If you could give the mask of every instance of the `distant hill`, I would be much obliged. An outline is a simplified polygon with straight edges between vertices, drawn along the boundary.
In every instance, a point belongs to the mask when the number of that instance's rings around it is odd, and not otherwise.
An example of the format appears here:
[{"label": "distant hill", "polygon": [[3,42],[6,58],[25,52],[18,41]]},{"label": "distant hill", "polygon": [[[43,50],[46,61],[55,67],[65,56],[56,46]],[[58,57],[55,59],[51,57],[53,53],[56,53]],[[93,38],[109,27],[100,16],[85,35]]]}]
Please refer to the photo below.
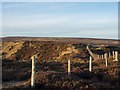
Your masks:
[{"label": "distant hill", "polygon": [[2,42],[7,41],[53,41],[57,42],[70,43],[81,43],[88,44],[92,45],[90,44],[95,45],[100,45],[98,44],[104,45],[102,44],[107,45],[107,44],[110,45],[118,45],[118,43],[119,45],[118,40],[112,39],[103,39],[89,38],[69,38],[55,37],[4,37],[3,39],[2,37]]},{"label": "distant hill", "polygon": [[[31,59],[31,56],[35,55],[36,56],[38,60],[44,61],[55,60],[64,60],[68,59],[72,57],[75,59],[87,60],[89,58],[89,54],[86,49],[87,44],[88,45],[95,48],[91,48],[94,53],[100,53],[100,54],[105,52],[108,51],[116,50],[118,46],[118,41],[116,40],[99,39],[85,38],[57,38],[39,37],[5,37],[7,38],[2,38],[2,49],[0,51],[2,54],[2,59],[17,60],[27,60],[27,61]],[[107,47],[106,49],[104,48]],[[87,58],[84,58],[85,57]]]}]

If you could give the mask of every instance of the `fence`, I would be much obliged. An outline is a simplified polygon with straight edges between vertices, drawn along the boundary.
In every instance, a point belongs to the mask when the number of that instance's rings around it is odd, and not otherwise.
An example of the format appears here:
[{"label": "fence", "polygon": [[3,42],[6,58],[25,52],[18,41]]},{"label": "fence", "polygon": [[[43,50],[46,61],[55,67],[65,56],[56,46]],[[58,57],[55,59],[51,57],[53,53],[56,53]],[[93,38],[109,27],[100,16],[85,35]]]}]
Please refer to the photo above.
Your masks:
[{"label": "fence", "polygon": [[[92,56],[93,58],[94,59],[105,59],[106,65],[107,68],[108,64],[108,53],[106,53],[103,55],[99,55],[92,53],[88,47],[87,46],[88,52],[89,50],[91,57],[90,55],[89,62],[89,70],[91,73],[92,69]],[[35,61],[35,56],[33,56],[32,59],[32,68],[31,81],[31,88],[34,88],[35,86],[35,64],[36,66]],[[120,61],[118,60],[119,58],[118,51],[112,51],[113,55],[112,54],[113,61]],[[68,76],[72,75],[71,74],[71,60],[68,60]],[[109,51],[109,59],[111,57],[111,53]],[[97,55],[98,57],[99,58],[96,57]],[[94,56],[95,56],[95,57],[94,58]]]}]

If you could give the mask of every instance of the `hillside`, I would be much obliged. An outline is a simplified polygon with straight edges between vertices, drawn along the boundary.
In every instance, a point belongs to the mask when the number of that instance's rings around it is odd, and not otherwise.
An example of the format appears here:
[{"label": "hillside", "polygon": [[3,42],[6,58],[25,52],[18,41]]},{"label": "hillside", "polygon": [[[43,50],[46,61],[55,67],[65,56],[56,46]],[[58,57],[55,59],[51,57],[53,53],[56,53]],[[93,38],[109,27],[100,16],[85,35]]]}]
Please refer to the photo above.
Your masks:
[{"label": "hillside", "polygon": [[[120,48],[117,40],[98,39],[72,38],[42,38],[16,37],[12,37],[10,38],[3,38],[2,41],[2,47],[1,51],[2,57],[2,65],[3,69],[2,74],[3,72],[3,83],[5,83],[9,81],[16,81],[27,80],[26,84],[25,85],[11,86],[10,87],[15,88],[13,87],[19,88],[24,87],[30,87],[31,67],[31,58],[34,54],[36,58],[36,89],[39,88],[78,88],[76,89],[83,88],[92,88],[96,89],[105,88],[119,88],[118,83],[119,79],[118,74],[120,73],[119,68],[119,62],[114,62],[112,56],[112,51],[114,50],[118,50],[116,51],[120,52]],[[93,60],[93,70],[90,74],[88,70],[89,60],[90,55],[86,47],[88,44],[90,48],[93,53],[100,54],[111,52],[111,56],[108,60],[108,67],[105,67],[105,60],[103,59]],[[67,77],[67,62],[69,59],[73,62],[71,63],[72,69],[72,73],[71,77]],[[4,87],[4,89],[9,88],[9,87]]]}]

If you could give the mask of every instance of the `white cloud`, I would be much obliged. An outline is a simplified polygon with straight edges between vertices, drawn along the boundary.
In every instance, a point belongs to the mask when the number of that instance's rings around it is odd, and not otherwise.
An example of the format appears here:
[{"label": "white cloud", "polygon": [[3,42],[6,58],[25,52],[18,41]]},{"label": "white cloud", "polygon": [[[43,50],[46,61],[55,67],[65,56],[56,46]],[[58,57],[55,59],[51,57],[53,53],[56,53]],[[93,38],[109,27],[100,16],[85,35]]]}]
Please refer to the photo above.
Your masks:
[{"label": "white cloud", "polygon": [[117,33],[118,29],[117,30],[118,25],[117,17],[116,17],[113,15],[109,15],[105,13],[99,14],[101,13],[95,14],[95,15],[91,13],[92,14],[86,13],[82,13],[78,14],[67,15],[49,14],[40,14],[36,15],[32,14],[33,15],[19,16],[14,17],[4,16],[3,19],[3,36],[10,35],[30,35],[35,36],[33,35],[40,36],[80,36],[85,37],[83,36],[90,37],[100,37],[111,38],[111,37],[115,38],[117,37]]},{"label": "white cloud", "polygon": [[39,26],[37,25],[46,26],[48,25],[49,26],[51,25],[62,24],[62,23],[66,25],[66,24],[71,25],[69,24],[77,26],[78,24],[78,26],[81,25],[86,25],[87,23],[88,27],[90,25],[101,25],[113,23],[111,24],[115,25],[113,24],[117,23],[117,16],[116,18],[111,16],[104,17],[100,17],[100,14],[98,17],[97,14],[94,18],[94,15],[90,16],[90,14],[88,15],[83,14],[75,15],[74,14],[69,16],[63,15],[65,16],[53,15],[42,14],[38,15],[31,15],[19,17],[17,17],[5,18],[4,16],[3,23],[7,28],[7,26],[11,27],[26,26]]}]

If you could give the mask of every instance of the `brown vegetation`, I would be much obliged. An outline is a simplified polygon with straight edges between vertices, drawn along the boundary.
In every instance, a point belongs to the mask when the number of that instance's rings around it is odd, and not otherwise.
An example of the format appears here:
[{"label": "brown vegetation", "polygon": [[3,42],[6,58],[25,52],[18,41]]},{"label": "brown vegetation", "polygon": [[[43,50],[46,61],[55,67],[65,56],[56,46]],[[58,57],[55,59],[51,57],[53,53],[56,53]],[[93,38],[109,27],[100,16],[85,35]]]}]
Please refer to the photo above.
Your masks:
[{"label": "brown vegetation", "polygon": [[[88,69],[89,61],[89,56],[90,56],[87,50],[86,49],[86,45],[88,44],[82,43],[71,43],[73,42],[66,43],[62,42],[46,41],[8,41],[2,43],[2,57],[3,55],[2,62],[2,75],[3,85],[5,82],[12,81],[22,81],[26,80],[27,82],[23,84],[15,85],[11,86],[3,87],[3,90],[9,89],[12,88],[16,89],[21,88],[30,88],[31,68],[31,56],[35,55],[36,57],[36,85],[35,89],[57,89],[55,88],[64,89],[80,89],[89,88],[93,89],[110,88],[120,88],[119,85],[119,78],[120,70],[119,72],[120,65],[119,67],[119,62],[114,62],[111,56],[108,61],[108,67],[105,67],[105,59],[93,60],[93,71],[90,73]],[[109,51],[116,50],[120,50],[118,46],[111,45],[107,46],[92,46],[91,44],[90,49],[95,53],[102,54]],[[72,72],[71,76],[67,76],[67,60],[71,58],[72,63],[71,64],[71,68]]]}]

